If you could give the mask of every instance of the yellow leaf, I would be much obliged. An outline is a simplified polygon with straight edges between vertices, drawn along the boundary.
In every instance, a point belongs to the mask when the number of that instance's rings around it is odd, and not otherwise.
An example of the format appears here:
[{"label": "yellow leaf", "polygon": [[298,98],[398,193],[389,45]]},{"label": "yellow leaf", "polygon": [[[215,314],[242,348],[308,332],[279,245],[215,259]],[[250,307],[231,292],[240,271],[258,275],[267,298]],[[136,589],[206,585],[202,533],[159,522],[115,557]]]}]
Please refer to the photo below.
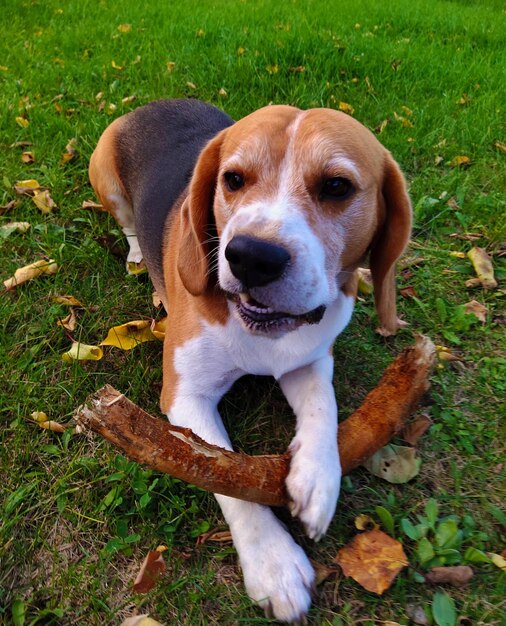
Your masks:
[{"label": "yellow leaf", "polygon": [[354,521],[355,527],[359,530],[369,530],[378,529],[379,525],[375,521],[375,520],[368,515],[364,514],[361,514],[356,517]]},{"label": "yellow leaf", "polygon": [[73,306],[77,307],[84,308],[81,302],[71,295],[64,295],[60,296],[52,296],[52,301],[59,304],[66,306]]},{"label": "yellow leaf", "polygon": [[35,157],[33,152],[31,151],[24,151],[21,156],[21,159],[23,163],[27,164],[31,164],[35,162]]},{"label": "yellow leaf", "polygon": [[478,278],[485,289],[495,289],[497,286],[497,282],[494,277],[494,272],[491,260],[486,251],[482,248],[475,246],[468,251],[468,256],[476,272]]},{"label": "yellow leaf", "polygon": [[494,142],[494,146],[500,151],[504,153],[506,153],[506,143],[498,140]]},{"label": "yellow leaf", "polygon": [[122,70],[124,66],[121,66],[117,64],[116,63],[113,59],[111,62],[111,66],[115,69],[120,70]]},{"label": "yellow leaf", "polygon": [[43,259],[17,269],[12,277],[4,281],[4,286],[7,291],[14,289],[15,287],[43,274],[48,275],[55,274],[59,268],[54,260],[45,260]]},{"label": "yellow leaf", "polygon": [[219,92],[217,93],[222,97],[227,97],[228,95],[227,91],[223,88],[220,88]]},{"label": "yellow leaf", "polygon": [[453,158],[449,163],[450,168],[451,167],[459,167],[469,165],[471,161],[469,157],[464,155],[458,155]]},{"label": "yellow leaf", "polygon": [[354,107],[351,105],[343,101],[340,101],[338,106],[339,110],[348,114],[351,115],[354,113]]},{"label": "yellow leaf", "polygon": [[382,594],[390,586],[397,575],[404,567],[408,565],[408,561],[401,544],[382,531],[376,529],[358,535],[339,551],[335,559],[342,569],[346,576],[350,576],[366,589],[377,594]]},{"label": "yellow leaf", "polygon": [[197,86],[192,82],[188,81],[186,84],[188,88],[192,90],[196,90],[197,88]]},{"label": "yellow leaf", "polygon": [[52,212],[52,209],[56,207],[56,205],[50,195],[48,190],[35,190],[32,199],[35,204],[43,214],[48,214]]},{"label": "yellow leaf", "polygon": [[139,262],[131,261],[127,262],[127,274],[135,276],[141,275],[147,273],[148,270],[143,259]]},{"label": "yellow leaf", "polygon": [[412,122],[408,119],[405,117],[399,115],[395,112],[394,111],[394,116],[395,120],[401,123],[403,127],[412,127],[414,126]]},{"label": "yellow leaf", "polygon": [[27,222],[10,222],[6,224],[3,224],[0,228],[0,235],[4,237],[15,231],[23,233],[27,232],[31,228],[31,224]]},{"label": "yellow leaf", "polygon": [[163,341],[165,336],[167,316],[166,316],[157,321],[153,320],[151,326],[151,330],[154,336],[159,340]]},{"label": "yellow leaf", "polygon": [[370,295],[373,291],[372,277],[370,269],[366,268],[359,267],[357,268],[358,282],[358,290],[360,294],[366,295]]},{"label": "yellow leaf", "polygon": [[29,125],[29,121],[25,118],[21,116],[17,116],[15,119],[16,123],[20,126],[24,128],[25,128]]},{"label": "yellow leaf", "polygon": [[49,421],[40,422],[39,425],[41,428],[49,430],[55,432],[59,432],[61,433],[65,431],[65,427],[59,423],[55,421],[51,420],[47,420]]},{"label": "yellow leaf", "polygon": [[79,342],[73,342],[70,350],[62,354],[62,359],[67,362],[71,362],[75,360],[91,360],[95,361],[100,360],[103,356],[103,352],[101,348],[97,346],[89,345]]},{"label": "yellow leaf", "polygon": [[35,190],[40,190],[40,185],[38,181],[34,179],[29,179],[27,180],[17,181],[14,186],[15,191],[19,195],[29,195],[33,194]]},{"label": "yellow leaf", "polygon": [[66,146],[65,151],[62,156],[61,163],[64,164],[74,159],[78,154],[77,147],[77,138],[73,138],[69,140]]},{"label": "yellow leaf", "polygon": [[148,341],[154,341],[156,337],[151,330],[150,325],[150,321],[146,320],[136,320],[110,329],[106,338],[99,345],[111,345],[126,350],[131,349],[140,343]]},{"label": "yellow leaf", "polygon": [[449,255],[458,258],[466,258],[466,254],[464,252],[456,251],[450,251]]},{"label": "yellow leaf", "polygon": [[122,98],[121,102],[123,103],[121,104],[129,104],[135,100],[136,98],[135,94],[131,96],[129,96]]},{"label": "yellow leaf", "polygon": [[240,46],[237,50],[237,55],[240,56],[244,55],[245,51],[245,48],[241,47]]},{"label": "yellow leaf", "polygon": [[126,24],[122,24],[118,25],[117,30],[122,33],[127,33],[131,32],[132,28],[131,24],[125,23]]},{"label": "yellow leaf", "polygon": [[266,66],[266,68],[267,72],[271,75],[276,74],[279,72],[279,66],[276,64],[270,64]]},{"label": "yellow leaf", "polygon": [[200,38],[204,36],[205,35],[205,31],[202,29],[198,29],[196,33],[196,37]]},{"label": "yellow leaf", "polygon": [[494,553],[487,553],[488,555],[491,559],[492,563],[502,570],[502,571],[506,573],[506,559],[502,556],[498,554]]},{"label": "yellow leaf", "polygon": [[482,304],[475,300],[472,300],[464,305],[464,310],[466,314],[471,314],[476,316],[482,323],[486,323],[487,308]]},{"label": "yellow leaf", "polygon": [[173,71],[176,66],[176,63],[172,61],[168,61],[167,63],[166,61],[166,66],[167,70],[169,73]]},{"label": "yellow leaf", "polygon": [[50,420],[49,419],[49,418],[45,412],[39,411],[35,411],[31,413],[31,417],[34,421],[38,422],[42,422]]}]

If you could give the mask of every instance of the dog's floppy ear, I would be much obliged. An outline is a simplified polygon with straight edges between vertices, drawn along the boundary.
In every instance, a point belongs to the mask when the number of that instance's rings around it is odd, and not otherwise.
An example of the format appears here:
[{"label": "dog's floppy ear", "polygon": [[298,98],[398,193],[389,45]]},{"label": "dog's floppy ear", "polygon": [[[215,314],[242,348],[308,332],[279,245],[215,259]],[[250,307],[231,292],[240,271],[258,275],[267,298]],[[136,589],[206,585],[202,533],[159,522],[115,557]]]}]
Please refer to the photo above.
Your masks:
[{"label": "dog's floppy ear", "polygon": [[180,236],[177,266],[180,278],[185,288],[194,296],[202,295],[209,286],[209,268],[211,247],[208,240],[214,227],[213,206],[215,191],[220,160],[220,150],[227,130],[221,132],[207,144],[198,158],[189,187],[189,193],[182,206],[181,211]]},{"label": "dog's floppy ear", "polygon": [[411,234],[412,212],[410,199],[407,193],[405,180],[397,164],[389,153],[386,153],[383,182],[380,201],[383,205],[383,218],[370,250],[370,265],[374,289],[375,304],[380,323],[379,333],[385,336],[395,334],[398,328],[404,324],[397,317],[396,309],[395,264],[407,245]]}]

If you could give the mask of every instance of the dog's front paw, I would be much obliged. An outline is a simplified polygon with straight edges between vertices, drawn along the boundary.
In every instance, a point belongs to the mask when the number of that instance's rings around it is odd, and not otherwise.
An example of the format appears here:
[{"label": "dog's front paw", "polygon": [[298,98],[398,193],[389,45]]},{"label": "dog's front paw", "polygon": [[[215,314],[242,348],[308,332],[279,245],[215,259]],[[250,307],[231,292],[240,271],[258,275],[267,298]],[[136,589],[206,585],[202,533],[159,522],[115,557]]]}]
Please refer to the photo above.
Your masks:
[{"label": "dog's front paw", "polygon": [[279,527],[276,531],[262,538],[261,545],[251,544],[247,549],[240,551],[240,559],[246,588],[248,596],[263,608],[267,616],[283,622],[298,623],[305,621],[305,616],[311,604],[311,595],[315,585],[315,576],[314,571],[307,557],[301,547],[297,545],[288,533]]},{"label": "dog's front paw", "polygon": [[309,537],[317,541],[324,535],[334,514],[339,494],[341,478],[341,468],[336,445],[326,445],[317,450],[310,450],[295,437],[290,446],[291,458],[290,469],[286,482],[287,489],[291,500],[290,507],[292,515],[298,517],[302,522]]}]

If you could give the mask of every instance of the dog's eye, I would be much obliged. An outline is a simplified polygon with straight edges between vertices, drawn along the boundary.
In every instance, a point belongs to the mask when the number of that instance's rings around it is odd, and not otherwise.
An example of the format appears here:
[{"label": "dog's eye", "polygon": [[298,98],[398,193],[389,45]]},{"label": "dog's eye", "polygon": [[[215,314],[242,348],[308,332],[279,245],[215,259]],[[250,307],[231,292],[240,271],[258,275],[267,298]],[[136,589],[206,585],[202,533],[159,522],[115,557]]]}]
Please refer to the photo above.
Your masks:
[{"label": "dog's eye", "polygon": [[353,186],[350,181],[342,177],[333,177],[323,181],[321,192],[322,199],[333,199],[342,200],[348,197],[353,190]]},{"label": "dog's eye", "polygon": [[230,191],[236,191],[243,187],[245,183],[243,176],[236,172],[225,172],[224,177],[227,186]]}]

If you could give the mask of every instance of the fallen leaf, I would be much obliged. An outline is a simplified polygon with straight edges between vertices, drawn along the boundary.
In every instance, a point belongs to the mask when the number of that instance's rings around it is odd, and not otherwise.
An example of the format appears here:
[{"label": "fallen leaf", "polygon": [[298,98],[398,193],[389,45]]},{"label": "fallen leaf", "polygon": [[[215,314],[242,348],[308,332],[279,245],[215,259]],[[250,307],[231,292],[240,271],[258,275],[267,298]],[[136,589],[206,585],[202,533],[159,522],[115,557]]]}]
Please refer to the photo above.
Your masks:
[{"label": "fallen leaf", "polygon": [[437,356],[440,361],[447,362],[452,362],[461,361],[462,359],[451,351],[451,349],[445,346],[436,345]]},{"label": "fallen leaf", "polygon": [[165,336],[166,330],[166,326],[167,316],[166,316],[157,321],[153,320],[150,327],[153,334],[158,340],[163,341]]},{"label": "fallen leaf", "polygon": [[197,537],[196,545],[202,545],[209,541],[219,543],[230,543],[233,541],[232,536],[230,530],[219,530],[215,529],[204,533]]},{"label": "fallen leaf", "polygon": [[374,128],[374,132],[377,134],[381,134],[385,129],[390,122],[391,121],[387,118],[388,119],[383,120],[379,125]]},{"label": "fallen leaf", "polygon": [[65,362],[71,362],[75,360],[91,360],[95,361],[100,360],[103,356],[103,352],[100,347],[86,344],[79,342],[73,342],[71,348],[61,356]]},{"label": "fallen leaf", "polygon": [[343,101],[340,101],[338,105],[339,110],[349,115],[353,115],[354,111],[354,107],[351,105]]},{"label": "fallen leaf", "polygon": [[331,576],[337,573],[338,569],[335,567],[330,567],[326,565],[313,560],[311,560],[311,563],[315,572],[315,583],[317,587],[321,584]]},{"label": "fallen leaf", "polygon": [[493,564],[497,566],[499,568],[504,572],[506,573],[506,558],[503,556],[499,554],[488,552],[487,554],[490,558]]},{"label": "fallen leaf", "polygon": [[291,72],[300,73],[304,73],[305,71],[305,66],[299,65],[301,66],[291,66],[287,69]]},{"label": "fallen leaf", "polygon": [[478,278],[470,278],[472,279],[468,279],[465,283],[466,288],[471,289],[477,288],[482,286],[482,281]]},{"label": "fallen leaf", "polygon": [[173,71],[176,66],[176,63],[171,61],[167,61],[169,62],[166,62],[166,66],[167,70],[169,73]]},{"label": "fallen leaf", "polygon": [[466,314],[476,315],[474,316],[480,321],[485,324],[486,318],[488,312],[486,307],[482,304],[475,300],[472,300],[464,305],[464,310]]},{"label": "fallen leaf", "polygon": [[110,329],[107,336],[100,344],[114,346],[125,350],[129,350],[141,343],[157,339],[150,328],[151,322],[147,320],[135,320],[119,326],[114,327]]},{"label": "fallen leaf", "polygon": [[104,210],[104,209],[103,205],[95,202],[91,200],[84,200],[82,204],[82,208],[85,209],[95,209]]},{"label": "fallen leaf", "polygon": [[41,411],[36,411],[31,413],[31,417],[41,428],[55,432],[65,432],[65,427],[57,422],[50,420],[46,413]]},{"label": "fallen leaf", "polygon": [[414,126],[413,122],[405,117],[399,115],[395,112],[394,111],[394,116],[395,120],[399,122],[404,127],[408,127],[406,128],[412,127]]},{"label": "fallen leaf", "polygon": [[416,457],[416,452],[414,448],[390,444],[382,448],[363,464],[366,469],[374,475],[394,484],[402,484],[407,482],[416,476],[419,472],[421,460]]},{"label": "fallen leaf", "polygon": [[129,104],[135,101],[137,97],[138,96],[132,95],[131,96],[127,96],[123,98],[122,97],[121,103],[124,104]]},{"label": "fallen leaf", "polygon": [[122,33],[127,33],[131,32],[132,28],[131,24],[125,23],[123,24],[119,24],[117,28],[118,31]]},{"label": "fallen leaf", "polygon": [[471,161],[469,157],[464,155],[458,155],[453,158],[449,163],[450,168],[451,167],[460,167],[467,166],[469,165]]},{"label": "fallen leaf", "polygon": [[21,159],[24,164],[31,164],[35,162],[35,157],[33,152],[29,151],[24,151],[21,155]]},{"label": "fallen leaf", "polygon": [[33,195],[34,191],[41,189],[38,181],[34,179],[25,180],[17,181],[14,186],[15,191],[19,195]]},{"label": "fallen leaf", "polygon": [[32,199],[35,204],[43,214],[48,214],[52,212],[52,209],[56,207],[56,205],[50,195],[48,190],[35,190]]},{"label": "fallen leaf", "polygon": [[133,590],[138,593],[147,593],[155,586],[161,574],[165,573],[166,567],[163,557],[162,552],[158,549],[149,551],[141,566],[140,570],[133,584]]},{"label": "fallen leaf", "polygon": [[41,275],[51,275],[56,273],[58,269],[58,266],[54,260],[51,259],[47,260],[43,259],[17,269],[12,277],[4,281],[5,290],[9,291],[26,282]]},{"label": "fallen leaf", "polygon": [[25,128],[29,125],[29,121],[25,118],[21,116],[17,116],[15,119],[16,122],[20,127]]},{"label": "fallen leaf", "polygon": [[192,82],[188,81],[186,84],[188,88],[192,90],[196,90],[197,88],[196,84]]},{"label": "fallen leaf", "polygon": [[276,64],[269,64],[271,65],[267,65],[266,68],[267,72],[271,75],[276,74],[279,72],[279,66]]},{"label": "fallen leaf", "polygon": [[14,208],[18,205],[16,200],[12,200],[3,205],[0,206],[0,214],[1,214],[5,213]]},{"label": "fallen leaf", "polygon": [[74,331],[77,325],[77,320],[75,311],[72,307],[70,313],[66,317],[62,319],[57,321],[57,325],[64,328],[72,333]]},{"label": "fallen leaf", "polygon": [[75,159],[78,154],[77,147],[77,139],[72,137],[67,144],[64,152],[60,161],[61,164],[65,164]]},{"label": "fallen leaf", "polygon": [[474,573],[471,567],[461,565],[459,566],[433,567],[425,576],[426,581],[432,584],[450,584],[459,587],[468,583],[474,575]]},{"label": "fallen leaf", "polygon": [[228,95],[227,91],[223,88],[220,88],[218,95],[222,97],[227,97]]},{"label": "fallen leaf", "polygon": [[360,267],[356,269],[358,277],[358,291],[364,295],[370,295],[373,291],[373,286],[371,270],[367,268]]},{"label": "fallen leaf", "polygon": [[124,66],[121,66],[116,63],[115,60],[113,60],[111,61],[111,65],[114,69],[119,70],[125,69],[124,68]]},{"label": "fallen leaf", "polygon": [[153,306],[155,306],[157,308],[161,306],[162,305],[162,301],[159,295],[156,291],[153,291],[152,294],[152,300]]},{"label": "fallen leaf", "polygon": [[475,246],[476,247],[471,248],[467,254],[476,272],[478,278],[485,289],[493,289],[497,287],[497,282],[494,277],[494,272],[491,260],[489,256],[483,248]]},{"label": "fallen leaf", "polygon": [[448,236],[451,238],[455,238],[468,241],[474,241],[478,240],[482,238],[482,235],[479,233],[453,233]]},{"label": "fallen leaf", "polygon": [[3,224],[0,228],[0,238],[4,239],[14,232],[18,232],[25,233],[30,229],[31,225],[29,222],[10,222]]},{"label": "fallen leaf", "polygon": [[399,289],[399,292],[402,297],[407,298],[416,298],[417,296],[416,290],[415,290],[414,286],[410,285],[407,286]]},{"label": "fallen leaf", "polygon": [[494,142],[494,146],[500,151],[504,153],[506,153],[506,143],[498,140]]},{"label": "fallen leaf", "polygon": [[337,553],[336,560],[346,576],[350,576],[366,589],[377,594],[381,594],[388,589],[397,575],[408,563],[405,553],[401,544],[381,530],[371,530],[357,536]]},{"label": "fallen leaf", "polygon": [[139,615],[127,618],[122,622],[120,626],[164,626],[159,622],[150,617],[146,614],[141,614],[143,615]]},{"label": "fallen leaf", "polygon": [[429,619],[424,610],[421,606],[410,604],[406,605],[406,613],[410,620],[416,624],[420,626],[428,626],[430,622],[429,623]]},{"label": "fallen leaf", "polygon": [[147,267],[143,259],[139,262],[135,262],[131,261],[127,262],[127,274],[134,276],[138,276],[147,273],[148,271]]},{"label": "fallen leaf", "polygon": [[354,523],[355,527],[359,530],[363,531],[364,530],[369,530],[378,529],[380,525],[378,525],[373,518],[368,515],[364,514],[360,514],[355,518]]},{"label": "fallen leaf", "polygon": [[84,306],[78,299],[71,295],[63,295],[61,296],[52,296],[51,299],[54,302],[65,306],[69,306],[81,308],[85,308]]},{"label": "fallen leaf", "polygon": [[453,257],[462,259],[466,258],[466,254],[464,252],[458,251],[451,251],[450,250],[449,255]]},{"label": "fallen leaf", "polygon": [[418,441],[425,433],[429,429],[433,422],[429,416],[425,414],[420,414],[404,428],[401,435],[402,439],[412,446],[415,446]]}]

